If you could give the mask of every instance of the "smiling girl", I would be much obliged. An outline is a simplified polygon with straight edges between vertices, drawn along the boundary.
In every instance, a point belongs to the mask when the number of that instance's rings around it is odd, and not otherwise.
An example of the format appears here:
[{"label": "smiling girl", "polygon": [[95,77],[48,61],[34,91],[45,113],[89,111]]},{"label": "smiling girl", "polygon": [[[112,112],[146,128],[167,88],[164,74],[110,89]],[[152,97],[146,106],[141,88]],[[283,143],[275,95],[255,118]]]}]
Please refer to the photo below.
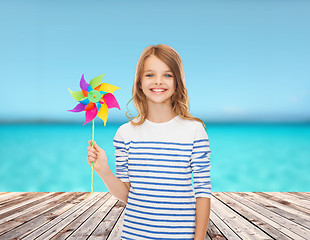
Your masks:
[{"label": "smiling girl", "polygon": [[[134,240],[151,239],[168,239],[201,240],[205,239],[210,213],[211,187],[210,174],[211,170],[209,140],[203,121],[189,114],[189,100],[186,87],[183,66],[179,55],[172,47],[162,44],[148,46],[142,53],[137,64],[136,72],[132,92],[132,100],[139,114],[135,118],[129,117],[130,121],[120,126],[116,133],[113,142],[115,148],[116,170],[116,178],[110,170],[105,152],[94,142],[95,149],[91,147],[91,141],[89,141],[87,162],[90,166],[94,161],[94,168],[104,182],[111,194],[126,204],[122,233],[121,238]],[[192,184],[192,176],[194,184],[194,190]]]}]

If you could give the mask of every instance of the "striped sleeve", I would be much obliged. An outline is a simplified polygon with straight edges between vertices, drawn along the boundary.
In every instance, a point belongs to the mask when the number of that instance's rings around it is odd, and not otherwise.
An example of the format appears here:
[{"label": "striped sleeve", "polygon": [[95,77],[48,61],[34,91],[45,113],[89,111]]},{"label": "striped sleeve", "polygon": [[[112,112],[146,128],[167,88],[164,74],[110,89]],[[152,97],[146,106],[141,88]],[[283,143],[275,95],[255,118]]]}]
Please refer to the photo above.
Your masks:
[{"label": "striped sleeve", "polygon": [[211,171],[210,156],[211,152],[209,146],[209,141],[207,133],[205,129],[202,124],[199,124],[199,127],[196,129],[192,153],[190,161],[190,165],[192,170],[193,176],[194,186],[195,198],[202,197],[211,198],[211,190],[210,169]]},{"label": "striped sleeve", "polygon": [[115,153],[116,173],[116,177],[120,179],[121,181],[126,182],[130,182],[129,178],[128,169],[128,152],[123,138],[121,134],[120,127],[117,131],[115,136],[113,140],[113,144],[115,148]]}]

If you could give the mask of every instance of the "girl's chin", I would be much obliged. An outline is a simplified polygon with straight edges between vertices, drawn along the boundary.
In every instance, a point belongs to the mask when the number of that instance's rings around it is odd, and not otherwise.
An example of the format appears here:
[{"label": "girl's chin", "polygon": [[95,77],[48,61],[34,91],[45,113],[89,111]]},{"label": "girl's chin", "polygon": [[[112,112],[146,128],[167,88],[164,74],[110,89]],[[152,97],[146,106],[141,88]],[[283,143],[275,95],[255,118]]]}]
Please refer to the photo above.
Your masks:
[{"label": "girl's chin", "polygon": [[150,102],[157,104],[171,104],[171,97],[164,97],[156,96],[152,95],[154,96],[147,96],[147,101]]}]

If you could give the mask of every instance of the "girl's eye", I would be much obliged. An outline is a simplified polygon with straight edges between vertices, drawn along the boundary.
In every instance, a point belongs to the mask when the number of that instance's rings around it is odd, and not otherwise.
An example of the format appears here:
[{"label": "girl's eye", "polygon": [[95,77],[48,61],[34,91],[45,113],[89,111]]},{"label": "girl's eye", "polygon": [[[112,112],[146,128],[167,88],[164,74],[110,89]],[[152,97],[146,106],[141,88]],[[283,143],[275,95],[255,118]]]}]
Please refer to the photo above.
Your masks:
[{"label": "girl's eye", "polygon": [[[154,75],[152,74],[147,74],[146,77],[152,77]],[[169,74],[164,75],[169,77],[169,78],[173,76]]]}]

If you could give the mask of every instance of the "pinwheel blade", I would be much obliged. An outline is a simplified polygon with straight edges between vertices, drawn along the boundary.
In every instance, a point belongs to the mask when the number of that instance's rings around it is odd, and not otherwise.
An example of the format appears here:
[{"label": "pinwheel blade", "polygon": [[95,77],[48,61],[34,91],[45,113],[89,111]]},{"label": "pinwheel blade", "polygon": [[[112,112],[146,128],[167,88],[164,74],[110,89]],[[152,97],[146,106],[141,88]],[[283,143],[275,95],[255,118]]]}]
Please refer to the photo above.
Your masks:
[{"label": "pinwheel blade", "polygon": [[99,111],[98,112],[97,116],[103,120],[104,124],[105,127],[106,125],[106,124],[108,116],[108,106],[104,103],[105,104],[101,104],[101,107]]},{"label": "pinwheel blade", "polygon": [[102,83],[100,89],[100,91],[103,91],[109,93],[113,93],[115,90],[120,89],[120,88],[111,84],[106,83]]},{"label": "pinwheel blade", "polygon": [[97,114],[97,109],[95,104],[94,107],[90,110],[86,111],[85,115],[86,119],[85,123],[82,125],[84,125],[91,121],[95,118]]},{"label": "pinwheel blade", "polygon": [[90,101],[89,100],[86,96],[85,98],[80,101],[80,103],[85,104],[83,105],[88,105]]},{"label": "pinwheel blade", "polygon": [[83,73],[80,81],[80,88],[85,91],[89,90],[88,89],[88,85],[90,85],[85,81],[84,76],[84,75]]},{"label": "pinwheel blade", "polygon": [[91,87],[94,89],[102,83],[102,79],[105,74],[103,74],[101,75],[96,77],[91,80],[90,83]]},{"label": "pinwheel blade", "polygon": [[67,111],[74,112],[79,112],[83,111],[86,107],[87,106],[81,103],[80,103],[78,104],[77,104],[75,108],[71,110],[67,110]]},{"label": "pinwheel blade", "polygon": [[98,113],[101,107],[101,103],[100,102],[96,102],[98,103],[95,103],[97,107],[97,108]]},{"label": "pinwheel blade", "polygon": [[84,97],[88,97],[88,92],[82,89],[81,90]]},{"label": "pinwheel blade", "polygon": [[90,83],[87,90],[87,92],[92,92],[90,91],[95,90],[91,87]]},{"label": "pinwheel blade", "polygon": [[84,97],[82,93],[83,92],[76,91],[72,91],[68,88],[69,91],[73,98],[77,101],[81,101]]},{"label": "pinwheel blade", "polygon": [[119,104],[118,103],[116,99],[113,94],[109,93],[106,94],[102,97],[105,101],[106,105],[107,103],[108,108],[118,108],[120,110]]},{"label": "pinwheel blade", "polygon": [[95,103],[91,102],[89,102],[85,109],[85,111],[88,111],[94,108],[95,107]]}]

